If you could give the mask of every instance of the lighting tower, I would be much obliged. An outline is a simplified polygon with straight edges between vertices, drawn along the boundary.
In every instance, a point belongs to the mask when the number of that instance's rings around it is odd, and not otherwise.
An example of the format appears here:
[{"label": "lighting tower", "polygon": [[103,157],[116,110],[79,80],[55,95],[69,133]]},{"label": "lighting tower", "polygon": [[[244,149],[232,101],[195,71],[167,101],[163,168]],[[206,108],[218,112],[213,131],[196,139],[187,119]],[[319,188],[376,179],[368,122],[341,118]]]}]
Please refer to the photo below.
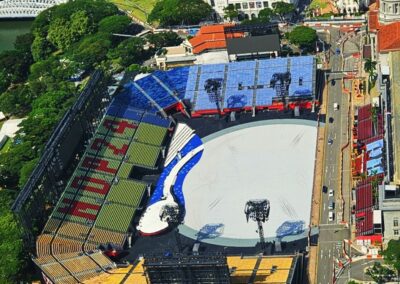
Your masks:
[{"label": "lighting tower", "polygon": [[263,228],[262,222],[263,223],[267,221],[269,217],[270,207],[270,202],[266,199],[259,199],[257,200],[251,200],[247,201],[245,207],[244,212],[246,215],[247,222],[251,219],[257,222],[258,228],[258,232],[259,234],[261,247],[263,252],[265,251],[265,242]]},{"label": "lighting tower", "polygon": [[179,235],[179,231],[178,226],[181,222],[181,211],[179,208],[178,204],[174,203],[169,203],[164,205],[163,205],[160,211],[160,215],[159,216],[161,221],[166,222],[167,222],[170,227],[173,227],[175,234],[176,241],[178,252],[181,252],[181,243]]}]

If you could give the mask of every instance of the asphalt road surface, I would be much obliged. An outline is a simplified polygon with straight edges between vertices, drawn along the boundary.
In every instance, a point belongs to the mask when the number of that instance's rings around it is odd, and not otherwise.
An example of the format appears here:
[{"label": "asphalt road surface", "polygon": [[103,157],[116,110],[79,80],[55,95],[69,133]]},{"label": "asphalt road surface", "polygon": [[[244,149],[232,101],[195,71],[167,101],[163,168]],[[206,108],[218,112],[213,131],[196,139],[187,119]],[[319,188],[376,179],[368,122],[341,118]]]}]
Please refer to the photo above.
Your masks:
[{"label": "asphalt road surface", "polygon": [[[327,102],[326,136],[323,168],[323,183],[328,189],[328,193],[331,189],[335,192],[331,198],[327,192],[322,194],[321,201],[319,247],[318,255],[317,278],[317,284],[323,284],[332,283],[334,270],[334,260],[340,256],[342,252],[342,241],[349,238],[350,231],[341,224],[342,218],[342,210],[341,197],[339,193],[340,173],[340,162],[341,147],[347,143],[347,129],[348,101],[347,96],[342,94],[342,87],[341,74],[330,74],[328,77],[327,85],[328,91]],[[340,54],[331,54],[330,59],[330,63],[331,71],[340,71],[342,67],[342,58]],[[338,38],[338,31],[331,28],[331,50],[336,50],[337,46],[336,42]],[[329,209],[329,201],[336,202],[333,210]],[[334,219],[329,221],[329,211],[334,212]],[[338,110],[334,110],[335,102],[339,106]],[[332,140],[332,144],[328,145],[328,140]],[[334,118],[331,124],[329,118]],[[335,84],[332,84],[332,80],[335,80]]]}]

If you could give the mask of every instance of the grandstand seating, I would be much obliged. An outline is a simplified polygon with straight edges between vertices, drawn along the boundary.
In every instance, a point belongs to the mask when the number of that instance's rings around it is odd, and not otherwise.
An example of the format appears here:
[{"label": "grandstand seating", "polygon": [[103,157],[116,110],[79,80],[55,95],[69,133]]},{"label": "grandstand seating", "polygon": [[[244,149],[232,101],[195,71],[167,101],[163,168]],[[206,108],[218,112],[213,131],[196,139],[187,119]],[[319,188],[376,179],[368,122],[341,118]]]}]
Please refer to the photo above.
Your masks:
[{"label": "grandstand seating", "polygon": [[147,123],[141,123],[135,135],[134,140],[134,141],[160,146],[163,142],[165,138],[166,132],[167,134],[167,129],[164,128],[156,125],[152,125]]},{"label": "grandstand seating", "polygon": [[113,184],[112,189],[106,200],[112,203],[116,203],[132,207],[139,207],[147,186],[146,184],[141,182],[129,180],[120,179],[117,183]]},{"label": "grandstand seating", "polygon": [[95,223],[97,227],[116,232],[120,232],[123,233],[127,232],[130,224],[134,215],[136,208],[126,206],[113,203],[107,203],[103,205]]},{"label": "grandstand seating", "polygon": [[141,88],[145,90],[148,95],[161,107],[164,108],[168,108],[173,105],[177,103],[177,100],[167,92],[167,90],[162,87],[157,81],[154,77],[149,75],[141,79],[136,81],[136,82]]},{"label": "grandstand seating", "polygon": [[362,210],[372,208],[374,204],[373,203],[373,198],[372,185],[369,183],[362,183],[356,186],[356,212],[358,212]]},{"label": "grandstand seating", "polygon": [[128,161],[135,164],[140,165],[147,167],[154,168],[160,155],[161,150],[160,147],[155,146],[146,144],[138,143],[134,142],[130,148],[127,154],[128,156]]},{"label": "grandstand seating", "polygon": [[118,101],[114,100],[100,124],[95,135],[64,190],[49,219],[37,241],[37,257],[34,261],[53,282],[72,283],[83,282],[90,278],[99,274],[103,270],[112,266],[111,261],[100,253],[90,256],[84,254],[111,243],[122,247],[126,239],[128,229],[135,215],[136,209],[141,203],[147,187],[146,183],[127,179],[134,165],[155,167],[169,127],[170,121],[142,111],[119,105]]}]

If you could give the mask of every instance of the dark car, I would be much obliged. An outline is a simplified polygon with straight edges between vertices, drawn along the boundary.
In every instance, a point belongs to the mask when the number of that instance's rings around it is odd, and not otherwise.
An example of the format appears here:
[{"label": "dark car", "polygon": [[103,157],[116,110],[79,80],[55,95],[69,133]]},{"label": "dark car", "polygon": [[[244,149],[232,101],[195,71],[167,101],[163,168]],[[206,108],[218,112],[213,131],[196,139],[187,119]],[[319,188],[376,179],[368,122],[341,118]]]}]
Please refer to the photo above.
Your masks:
[{"label": "dark car", "polygon": [[334,119],[333,117],[329,117],[329,121],[328,119],[329,123],[333,123]]},{"label": "dark car", "polygon": [[327,193],[328,188],[326,187],[328,186],[322,186],[322,189],[323,193]]},{"label": "dark car", "polygon": [[332,86],[335,86],[336,82],[335,80],[332,80],[331,83]]}]

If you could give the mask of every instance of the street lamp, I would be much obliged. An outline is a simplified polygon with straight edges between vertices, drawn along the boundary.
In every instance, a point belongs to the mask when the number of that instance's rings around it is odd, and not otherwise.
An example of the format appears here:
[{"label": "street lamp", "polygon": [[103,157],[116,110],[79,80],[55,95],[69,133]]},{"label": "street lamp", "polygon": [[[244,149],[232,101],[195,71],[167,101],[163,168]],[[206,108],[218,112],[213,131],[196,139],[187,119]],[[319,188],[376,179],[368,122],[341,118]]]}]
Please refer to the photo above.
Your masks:
[{"label": "street lamp", "polygon": [[247,201],[245,207],[244,212],[246,216],[247,222],[251,219],[257,222],[258,230],[260,241],[261,247],[264,254],[265,248],[265,242],[263,228],[262,222],[263,223],[267,221],[269,217],[270,207],[270,202],[266,199],[260,199],[258,200],[251,200]]}]

